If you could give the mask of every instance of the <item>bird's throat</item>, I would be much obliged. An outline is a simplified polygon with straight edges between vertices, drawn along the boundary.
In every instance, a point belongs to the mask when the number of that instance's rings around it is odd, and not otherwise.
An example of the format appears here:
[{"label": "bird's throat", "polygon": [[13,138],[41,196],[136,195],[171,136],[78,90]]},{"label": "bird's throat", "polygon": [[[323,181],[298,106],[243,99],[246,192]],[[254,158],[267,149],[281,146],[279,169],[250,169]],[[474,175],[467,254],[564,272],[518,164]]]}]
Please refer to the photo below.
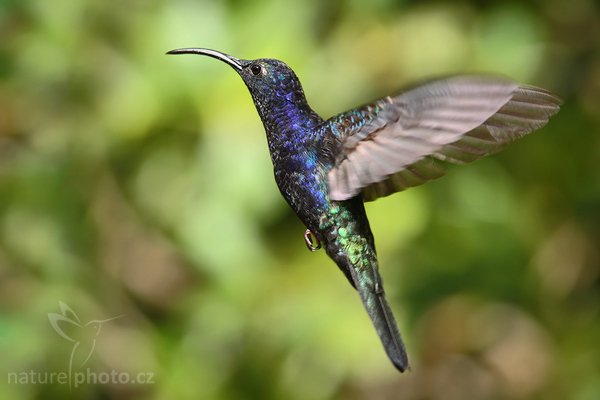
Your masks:
[{"label": "bird's throat", "polygon": [[305,100],[301,102],[293,102],[284,100],[280,100],[273,104],[266,105],[256,104],[257,109],[263,123],[272,156],[274,153],[287,154],[294,153],[298,151],[302,151],[306,144],[314,142],[315,138],[314,136],[317,126],[323,123],[323,119],[309,107]]}]

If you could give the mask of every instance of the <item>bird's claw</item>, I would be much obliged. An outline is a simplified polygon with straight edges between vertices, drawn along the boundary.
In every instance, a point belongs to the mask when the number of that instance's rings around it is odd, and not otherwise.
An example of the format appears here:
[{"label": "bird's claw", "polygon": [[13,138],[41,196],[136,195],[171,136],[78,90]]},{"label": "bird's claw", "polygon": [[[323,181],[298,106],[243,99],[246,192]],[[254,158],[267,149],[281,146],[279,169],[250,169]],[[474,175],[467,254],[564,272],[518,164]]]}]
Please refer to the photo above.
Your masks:
[{"label": "bird's claw", "polygon": [[306,229],[304,236],[305,243],[307,247],[311,252],[315,252],[321,248],[321,243],[319,239],[314,235],[310,229]]}]

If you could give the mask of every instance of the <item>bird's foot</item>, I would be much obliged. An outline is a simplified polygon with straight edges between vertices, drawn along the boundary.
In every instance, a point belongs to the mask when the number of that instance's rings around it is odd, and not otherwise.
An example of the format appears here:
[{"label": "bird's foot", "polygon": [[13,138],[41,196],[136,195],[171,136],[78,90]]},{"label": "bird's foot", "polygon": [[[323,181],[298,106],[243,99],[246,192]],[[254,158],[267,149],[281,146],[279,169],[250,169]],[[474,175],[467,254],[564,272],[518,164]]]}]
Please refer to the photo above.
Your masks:
[{"label": "bird's foot", "polygon": [[305,243],[307,247],[311,252],[315,252],[321,248],[321,243],[319,239],[314,235],[310,229],[307,229],[304,234],[304,237]]}]

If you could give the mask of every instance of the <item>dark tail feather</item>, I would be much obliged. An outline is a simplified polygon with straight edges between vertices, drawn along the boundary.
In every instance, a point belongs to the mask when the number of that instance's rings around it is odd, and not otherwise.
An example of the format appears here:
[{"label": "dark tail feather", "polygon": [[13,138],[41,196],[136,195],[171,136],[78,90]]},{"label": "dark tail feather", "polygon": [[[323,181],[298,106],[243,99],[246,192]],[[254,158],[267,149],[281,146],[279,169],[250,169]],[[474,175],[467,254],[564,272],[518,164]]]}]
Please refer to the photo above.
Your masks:
[{"label": "dark tail feather", "polygon": [[377,266],[373,265],[371,268],[361,271],[351,268],[351,273],[357,290],[388,356],[397,369],[403,372],[409,368],[407,353],[391,309],[386,299],[381,278],[377,270]]}]

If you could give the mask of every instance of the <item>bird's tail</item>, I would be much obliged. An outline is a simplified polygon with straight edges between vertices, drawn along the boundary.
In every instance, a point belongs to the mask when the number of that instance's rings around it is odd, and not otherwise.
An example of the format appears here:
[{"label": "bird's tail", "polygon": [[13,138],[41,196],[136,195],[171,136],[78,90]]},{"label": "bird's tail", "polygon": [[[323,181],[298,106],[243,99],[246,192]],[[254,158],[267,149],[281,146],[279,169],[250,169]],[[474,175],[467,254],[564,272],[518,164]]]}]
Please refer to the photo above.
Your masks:
[{"label": "bird's tail", "polygon": [[393,314],[389,305],[386,299],[382,282],[381,277],[378,271],[377,262],[373,260],[367,268],[351,268],[350,272],[356,288],[366,309],[387,354],[390,359],[397,369],[403,372],[409,368],[407,353]]}]

